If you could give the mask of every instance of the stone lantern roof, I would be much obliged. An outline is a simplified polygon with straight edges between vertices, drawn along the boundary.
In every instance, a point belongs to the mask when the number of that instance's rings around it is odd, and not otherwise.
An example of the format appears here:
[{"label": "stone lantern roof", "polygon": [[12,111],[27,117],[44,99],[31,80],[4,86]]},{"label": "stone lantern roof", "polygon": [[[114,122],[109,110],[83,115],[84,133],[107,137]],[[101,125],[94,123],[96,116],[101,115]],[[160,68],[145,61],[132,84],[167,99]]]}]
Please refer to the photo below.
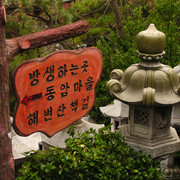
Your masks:
[{"label": "stone lantern roof", "polygon": [[120,100],[129,104],[133,104],[147,106],[145,107],[152,106],[159,106],[172,105],[180,102],[180,78],[174,70],[169,66],[161,64],[160,61],[164,56],[165,52],[162,50],[164,50],[166,38],[164,34],[155,28],[154,24],[150,24],[149,28],[147,30],[140,32],[137,36],[137,43],[138,49],[137,53],[139,58],[141,59],[141,63],[131,65],[124,73],[118,69],[113,70],[111,74],[111,80],[108,82],[107,87],[111,95]]}]

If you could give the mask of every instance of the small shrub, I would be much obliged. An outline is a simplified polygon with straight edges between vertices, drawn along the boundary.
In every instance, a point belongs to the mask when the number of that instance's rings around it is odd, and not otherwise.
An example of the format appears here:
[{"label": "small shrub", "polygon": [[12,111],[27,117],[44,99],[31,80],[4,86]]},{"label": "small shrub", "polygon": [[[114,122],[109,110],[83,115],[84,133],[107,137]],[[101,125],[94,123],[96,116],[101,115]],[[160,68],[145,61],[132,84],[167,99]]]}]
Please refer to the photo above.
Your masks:
[{"label": "small shrub", "polygon": [[178,153],[177,151],[174,155],[175,161],[179,168],[180,168],[180,150]]},{"label": "small shrub", "polygon": [[97,132],[92,129],[81,134],[76,137],[71,137],[66,140],[66,148],[64,149],[52,148],[48,151],[38,151],[34,153],[27,153],[28,155],[20,171],[23,174],[17,178],[17,180],[34,179],[40,180],[42,179],[61,180],[59,179],[68,180],[92,180],[100,179],[103,180],[114,180],[121,179],[132,180],[137,179],[141,180],[146,179],[160,179],[160,173],[158,170],[159,165],[159,161],[152,160],[150,156],[143,154],[142,152],[138,153],[134,151],[126,144],[123,136],[119,132],[111,132],[109,128],[106,127],[101,129]]}]

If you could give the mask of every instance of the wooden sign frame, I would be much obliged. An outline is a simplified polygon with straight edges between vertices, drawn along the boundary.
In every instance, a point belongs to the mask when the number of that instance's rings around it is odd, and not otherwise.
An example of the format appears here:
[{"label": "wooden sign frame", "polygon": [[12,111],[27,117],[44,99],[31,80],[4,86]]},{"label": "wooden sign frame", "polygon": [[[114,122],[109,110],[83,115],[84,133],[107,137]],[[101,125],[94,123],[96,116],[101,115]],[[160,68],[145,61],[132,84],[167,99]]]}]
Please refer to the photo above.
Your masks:
[{"label": "wooden sign frame", "polygon": [[[67,127],[88,113],[94,104],[95,98],[95,87],[102,73],[102,56],[100,52],[97,48],[86,48],[79,51],[65,50],[57,51],[45,57],[24,62],[14,69],[12,76],[12,86],[14,90],[17,102],[14,114],[14,121],[13,125],[16,132],[20,135],[27,136],[35,132],[41,132],[50,137],[59,131]],[[66,65],[66,77],[60,77],[60,69],[58,76],[54,77],[50,72],[50,64],[55,70]],[[41,75],[41,78],[39,82],[30,79],[32,74],[30,72],[36,73],[36,76]],[[50,113],[51,117],[45,119],[45,114]],[[67,92],[63,91],[66,87],[70,97],[67,96]],[[68,114],[59,114],[66,110]],[[43,78],[41,73],[43,68],[44,73]],[[57,98],[51,100],[56,94]],[[49,84],[48,87],[45,87],[46,83]],[[56,81],[52,84],[52,79]],[[45,121],[41,120],[43,119],[43,113]],[[57,116],[53,115],[53,111]],[[39,115],[41,119],[37,119]],[[51,96],[47,94],[50,92]],[[59,120],[56,120],[58,116]],[[39,110],[35,110],[39,108]]]}]

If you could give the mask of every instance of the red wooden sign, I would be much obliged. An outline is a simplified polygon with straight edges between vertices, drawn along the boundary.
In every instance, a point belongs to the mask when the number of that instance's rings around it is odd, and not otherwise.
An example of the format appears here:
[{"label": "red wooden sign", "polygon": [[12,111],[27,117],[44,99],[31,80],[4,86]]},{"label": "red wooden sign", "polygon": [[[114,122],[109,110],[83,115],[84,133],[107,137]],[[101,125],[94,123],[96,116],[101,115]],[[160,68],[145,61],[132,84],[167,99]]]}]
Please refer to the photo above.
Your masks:
[{"label": "red wooden sign", "polygon": [[35,132],[40,131],[49,136],[51,136],[57,132],[65,128],[85,115],[93,106],[95,98],[95,86],[100,78],[102,67],[102,57],[100,51],[95,48],[87,48],[81,51],[67,51],[69,50],[58,51],[47,56],[41,59],[27,61],[18,66],[13,73],[12,80],[17,100],[17,104],[14,115],[14,128],[19,135],[27,136]]}]

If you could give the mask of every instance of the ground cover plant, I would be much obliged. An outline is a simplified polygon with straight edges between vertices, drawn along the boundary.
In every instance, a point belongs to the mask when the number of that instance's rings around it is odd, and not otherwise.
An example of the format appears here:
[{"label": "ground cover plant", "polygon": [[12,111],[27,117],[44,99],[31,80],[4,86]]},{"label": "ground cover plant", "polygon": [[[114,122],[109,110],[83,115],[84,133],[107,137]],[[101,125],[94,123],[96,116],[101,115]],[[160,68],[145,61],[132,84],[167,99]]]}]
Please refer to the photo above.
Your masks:
[{"label": "ground cover plant", "polygon": [[121,179],[130,180],[139,179],[137,180],[150,179],[154,180],[156,179],[160,179],[159,161],[155,160],[152,160],[150,156],[143,154],[142,152],[138,153],[133,150],[129,147],[127,145],[124,138],[119,131],[115,132],[111,132],[110,127],[106,127],[101,129],[97,132],[91,128],[90,130],[78,135],[75,138],[73,131],[70,130],[71,137],[66,140],[66,149],[51,148],[47,151],[39,151],[31,153],[32,154],[27,153],[27,157],[20,171],[23,174],[16,179],[18,180],[33,179],[42,180],[40,179],[53,180],[61,179],[66,180],[82,180],[80,179],[89,180],[93,180],[97,179],[106,180],[110,180]]}]

